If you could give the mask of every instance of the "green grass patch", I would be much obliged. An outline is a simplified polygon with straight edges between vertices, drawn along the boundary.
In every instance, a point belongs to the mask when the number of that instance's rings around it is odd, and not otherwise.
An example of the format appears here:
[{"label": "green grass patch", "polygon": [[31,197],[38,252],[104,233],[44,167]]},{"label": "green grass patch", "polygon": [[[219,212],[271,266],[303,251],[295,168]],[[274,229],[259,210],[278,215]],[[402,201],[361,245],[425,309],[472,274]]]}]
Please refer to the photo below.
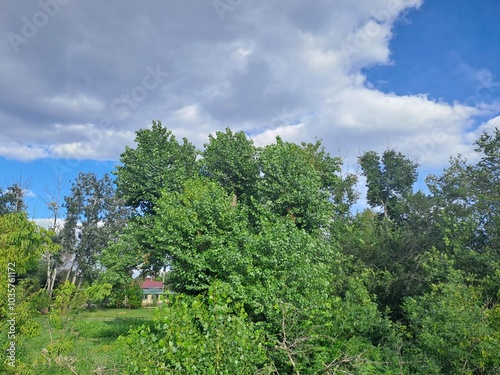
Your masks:
[{"label": "green grass patch", "polygon": [[63,329],[55,329],[50,323],[48,316],[39,316],[36,321],[42,326],[41,334],[32,338],[25,338],[22,343],[22,361],[25,365],[21,372],[25,374],[48,375],[77,374],[124,374],[124,344],[116,341],[120,335],[126,335],[130,328],[139,326],[143,324],[152,324],[154,309],[142,309],[112,309],[88,311],[83,312],[72,318]]},{"label": "green grass patch", "polygon": [[138,309],[103,309],[87,310],[80,313],[78,317],[82,319],[94,319],[98,320],[101,319],[105,320],[116,319],[138,319],[149,320],[153,319],[156,308],[140,308]]},{"label": "green grass patch", "polygon": [[137,326],[147,322],[144,320],[137,320],[139,319],[127,320],[99,321],[84,320],[84,319],[75,321],[73,326],[77,335],[81,337],[93,339],[104,338],[113,338],[115,339],[121,335],[126,335],[128,332],[131,326]]}]

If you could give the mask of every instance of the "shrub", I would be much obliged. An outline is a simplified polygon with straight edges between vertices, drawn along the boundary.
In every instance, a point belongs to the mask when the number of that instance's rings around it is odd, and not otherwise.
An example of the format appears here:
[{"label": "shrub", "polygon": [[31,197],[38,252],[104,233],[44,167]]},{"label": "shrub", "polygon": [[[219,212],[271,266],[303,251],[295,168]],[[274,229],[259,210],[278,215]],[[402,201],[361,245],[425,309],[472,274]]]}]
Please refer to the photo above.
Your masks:
[{"label": "shrub", "polygon": [[207,296],[190,297],[183,295],[176,296],[171,304],[162,307],[155,320],[154,328],[143,326],[133,331],[124,339],[129,349],[128,358],[134,358],[128,364],[129,374],[166,374],[170,373],[205,374],[252,374],[264,367],[267,360],[262,332],[254,324],[249,321],[241,305],[234,304],[219,284],[211,287]]}]

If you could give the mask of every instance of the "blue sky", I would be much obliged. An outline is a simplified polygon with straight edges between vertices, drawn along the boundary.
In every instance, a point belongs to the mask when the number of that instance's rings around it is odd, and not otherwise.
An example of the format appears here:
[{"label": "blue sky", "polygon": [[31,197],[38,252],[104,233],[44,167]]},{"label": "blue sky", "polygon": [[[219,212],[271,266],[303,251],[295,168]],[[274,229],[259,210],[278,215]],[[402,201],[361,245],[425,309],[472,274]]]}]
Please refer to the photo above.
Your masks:
[{"label": "blue sky", "polygon": [[228,126],[251,135],[257,145],[271,144],[277,135],[289,141],[312,141],[320,137],[329,152],[345,158],[346,165],[352,169],[357,157],[365,150],[383,151],[388,145],[419,161],[421,181],[430,172],[438,173],[446,167],[449,157],[460,153],[474,161],[473,142],[482,133],[500,126],[500,1],[345,0],[276,1],[260,2],[219,0],[152,1],[145,3],[113,0],[107,1],[42,0],[38,2],[4,2],[0,22],[0,184],[3,188],[16,181],[26,182],[30,216],[40,218],[48,215],[43,201],[48,199],[46,189],[54,189],[54,179],[62,179],[67,189],[80,171],[102,174],[112,171],[126,145],[133,146],[135,130],[150,126],[152,120],[160,120],[179,137],[186,137],[201,148],[211,134]]},{"label": "blue sky", "polygon": [[[424,2],[420,9],[411,13],[403,22],[397,22],[389,47],[394,65],[381,65],[364,70],[369,80],[376,88],[386,92],[392,91],[400,95],[409,95],[417,93],[427,93],[429,97],[438,100],[442,99],[450,103],[457,100],[471,103],[477,100],[489,102],[498,97],[500,86],[500,47],[500,28],[498,20],[500,13],[500,2],[494,1],[467,2],[463,1],[435,0]],[[489,87],[488,79],[497,80],[496,87]]]}]

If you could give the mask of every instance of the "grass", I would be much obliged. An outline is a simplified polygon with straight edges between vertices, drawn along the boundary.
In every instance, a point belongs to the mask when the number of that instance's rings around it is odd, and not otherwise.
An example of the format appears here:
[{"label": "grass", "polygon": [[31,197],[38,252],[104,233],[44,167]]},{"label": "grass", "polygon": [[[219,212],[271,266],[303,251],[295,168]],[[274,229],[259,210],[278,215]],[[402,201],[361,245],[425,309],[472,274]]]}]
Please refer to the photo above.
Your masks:
[{"label": "grass", "polygon": [[137,319],[150,320],[153,318],[156,308],[141,308],[137,309],[99,309],[81,312],[78,317],[82,319],[107,320],[120,319]]},{"label": "grass", "polygon": [[82,312],[70,320],[65,327],[55,327],[50,322],[48,316],[41,316],[36,319],[41,326],[41,332],[38,336],[26,339],[22,344],[22,362],[28,365],[20,373],[41,375],[90,374],[123,374],[124,344],[116,340],[121,335],[126,335],[131,327],[136,327],[152,321],[155,309],[142,308],[140,309],[103,309]]}]

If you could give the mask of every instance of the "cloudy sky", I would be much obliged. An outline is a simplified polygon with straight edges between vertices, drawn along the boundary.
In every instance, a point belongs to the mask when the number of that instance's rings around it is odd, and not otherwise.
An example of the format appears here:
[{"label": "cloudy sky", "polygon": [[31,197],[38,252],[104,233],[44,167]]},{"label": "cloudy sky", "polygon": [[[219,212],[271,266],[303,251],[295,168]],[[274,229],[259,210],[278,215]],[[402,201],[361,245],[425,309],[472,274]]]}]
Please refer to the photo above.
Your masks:
[{"label": "cloudy sky", "polygon": [[30,215],[36,217],[47,215],[43,202],[54,178],[69,182],[81,171],[110,172],[127,144],[133,147],[135,130],[150,126],[152,120],[160,120],[180,138],[184,136],[201,148],[209,134],[227,127],[245,131],[259,145],[269,144],[278,135],[289,141],[313,141],[320,137],[331,154],[344,156],[350,164],[364,151],[370,149],[381,151],[390,146],[419,161],[422,179],[429,172],[443,170],[451,155],[461,154],[473,158],[472,144],[482,131],[490,131],[500,124],[500,5],[497,0],[464,1],[434,0],[194,0],[106,1],[51,0],[27,1],[3,0],[0,15],[0,187],[19,180],[29,182]]}]

